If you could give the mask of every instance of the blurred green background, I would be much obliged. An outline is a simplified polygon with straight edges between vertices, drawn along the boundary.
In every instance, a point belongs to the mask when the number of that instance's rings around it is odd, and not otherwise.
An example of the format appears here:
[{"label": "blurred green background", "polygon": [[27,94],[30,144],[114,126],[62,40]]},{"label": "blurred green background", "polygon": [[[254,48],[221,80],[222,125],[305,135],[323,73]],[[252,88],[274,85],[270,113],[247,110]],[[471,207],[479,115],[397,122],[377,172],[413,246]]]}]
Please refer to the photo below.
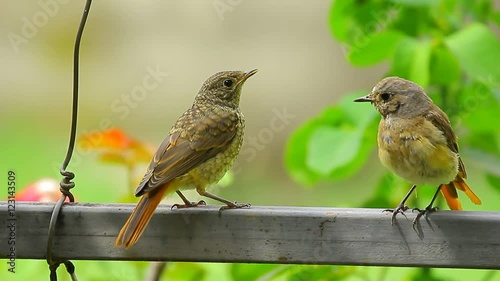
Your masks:
[{"label": "blurred green background", "polygon": [[[105,123],[121,128],[130,136],[155,148],[165,137],[172,124],[190,105],[202,82],[216,71],[258,68],[259,73],[246,82],[240,106],[247,120],[245,144],[231,175],[214,192],[228,199],[260,205],[326,206],[339,207],[395,207],[411,184],[389,174],[379,163],[376,153],[376,125],[380,117],[371,106],[352,103],[353,98],[368,93],[377,81],[388,75],[399,75],[421,84],[438,105],[448,113],[459,138],[461,153],[469,175],[468,183],[483,201],[483,205],[475,206],[461,193],[463,207],[468,210],[500,210],[500,131],[498,127],[500,66],[499,11],[500,1],[401,0],[397,1],[356,0],[322,1],[163,1],[157,0],[127,1],[94,1],[82,42],[81,52],[79,136],[99,131]],[[2,152],[1,171],[16,170],[19,189],[41,178],[59,178],[58,169],[66,151],[70,120],[73,43],[84,2],[46,0],[38,2],[5,1],[0,12],[2,79],[1,87],[0,126],[3,136],[0,146]],[[500,276],[493,271],[477,270],[315,266],[168,263],[162,280],[500,280]],[[140,163],[132,170],[100,161],[99,153],[78,147],[68,169],[76,173],[74,194],[82,202],[108,202],[129,201],[133,186],[129,179],[140,179],[147,163]],[[142,280],[149,263],[76,261],[79,280]],[[17,274],[0,271],[0,280],[47,280],[48,272],[45,261],[18,260]],[[421,187],[410,205],[424,207],[431,198],[434,187]],[[153,86],[138,95],[136,91],[153,72],[160,72]],[[179,198],[171,197],[164,202],[177,203]],[[60,280],[70,280],[60,269]],[[188,191],[189,198],[196,199],[196,194]]]}]

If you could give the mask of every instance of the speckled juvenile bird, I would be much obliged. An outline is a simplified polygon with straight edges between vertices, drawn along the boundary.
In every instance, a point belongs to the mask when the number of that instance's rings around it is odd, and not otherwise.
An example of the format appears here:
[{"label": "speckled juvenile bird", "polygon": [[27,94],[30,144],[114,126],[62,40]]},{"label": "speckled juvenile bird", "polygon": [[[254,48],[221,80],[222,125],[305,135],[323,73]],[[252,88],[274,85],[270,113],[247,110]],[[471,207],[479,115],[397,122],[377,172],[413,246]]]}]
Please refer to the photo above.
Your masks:
[{"label": "speckled juvenile bird", "polygon": [[169,134],[159,147],[152,160],[141,182],[135,191],[135,195],[142,197],[123,227],[115,241],[116,246],[124,245],[127,249],[138,241],[160,202],[165,195],[175,192],[180,196],[185,205],[173,205],[179,208],[195,206],[206,203],[203,201],[197,202],[189,202],[179,190],[195,188],[200,195],[214,199],[226,204],[225,208],[236,208],[249,207],[249,204],[238,204],[219,197],[206,191],[207,187],[219,181],[231,167],[239,152],[242,144],[245,123],[244,117],[239,108],[240,96],[243,84],[250,77],[256,73],[257,69],[245,72],[237,71],[227,71],[216,73],[205,81],[196,97],[192,107],[181,116],[170,130]]},{"label": "speckled juvenile bird", "polygon": [[396,215],[408,209],[405,203],[417,185],[429,184],[438,186],[437,190],[429,205],[423,210],[415,209],[420,212],[415,219],[414,224],[418,221],[421,216],[436,210],[432,206],[440,190],[451,210],[462,210],[456,189],[462,190],[475,204],[481,204],[481,200],[477,197],[465,182],[467,176],[464,165],[460,157],[456,135],[452,129],[447,115],[429,98],[421,87],[415,83],[398,77],[387,77],[378,83],[369,95],[356,99],[355,102],[371,102],[382,116],[378,130],[378,148],[380,161],[394,173],[414,184],[402,201],[393,212],[391,222],[394,222]]}]

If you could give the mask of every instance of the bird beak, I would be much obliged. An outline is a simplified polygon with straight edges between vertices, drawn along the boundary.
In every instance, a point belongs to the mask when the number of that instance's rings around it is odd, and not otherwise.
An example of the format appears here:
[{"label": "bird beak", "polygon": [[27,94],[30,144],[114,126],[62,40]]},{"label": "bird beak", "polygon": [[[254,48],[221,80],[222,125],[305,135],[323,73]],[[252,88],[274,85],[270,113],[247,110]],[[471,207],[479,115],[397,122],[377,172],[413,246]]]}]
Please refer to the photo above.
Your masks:
[{"label": "bird beak", "polygon": [[247,80],[247,79],[253,75],[258,72],[258,69],[252,69],[254,70],[245,71],[243,77],[241,78],[241,82],[243,82]]},{"label": "bird beak", "polygon": [[366,95],[368,96],[361,97],[354,100],[354,102],[373,102],[373,99],[369,96],[371,95]]}]

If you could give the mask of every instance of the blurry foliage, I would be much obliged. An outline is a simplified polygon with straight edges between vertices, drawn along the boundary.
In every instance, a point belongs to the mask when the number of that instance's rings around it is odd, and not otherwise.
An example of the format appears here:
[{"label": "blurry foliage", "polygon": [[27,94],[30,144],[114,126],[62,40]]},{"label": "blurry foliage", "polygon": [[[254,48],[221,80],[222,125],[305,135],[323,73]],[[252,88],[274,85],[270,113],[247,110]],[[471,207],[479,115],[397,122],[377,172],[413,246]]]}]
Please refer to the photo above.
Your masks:
[{"label": "blurry foliage", "polygon": [[311,280],[320,281],[328,281],[343,280],[344,278],[357,272],[355,267],[338,267],[314,265],[300,265],[256,264],[231,264],[231,274],[232,280],[261,280],[276,281],[280,280],[295,281],[307,281]]}]

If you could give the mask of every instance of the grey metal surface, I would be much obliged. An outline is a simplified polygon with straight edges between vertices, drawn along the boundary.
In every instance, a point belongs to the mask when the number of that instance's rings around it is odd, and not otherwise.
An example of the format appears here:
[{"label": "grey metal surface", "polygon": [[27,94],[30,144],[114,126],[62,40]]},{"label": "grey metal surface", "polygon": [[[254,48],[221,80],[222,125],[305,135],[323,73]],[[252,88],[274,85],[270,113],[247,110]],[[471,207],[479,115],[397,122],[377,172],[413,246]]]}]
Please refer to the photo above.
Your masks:
[{"label": "grey metal surface", "polygon": [[[133,208],[134,204],[102,204],[76,203],[64,205],[59,219],[53,253],[55,257],[76,260],[153,260],[180,261],[231,262],[366,265],[450,267],[463,268],[500,268],[500,212],[440,211],[429,215],[428,220],[422,219],[416,231],[412,228],[412,221],[416,214],[406,212],[407,218],[398,214],[396,225],[390,226],[390,215],[379,209],[352,209],[305,207],[278,207],[254,206],[249,209],[227,210],[220,212],[217,206],[198,207],[189,209],[171,210],[169,205],[160,206],[138,243],[128,250],[114,247],[114,239]],[[41,259],[45,256],[48,226],[53,204],[43,203],[18,203],[16,207],[16,224],[15,245],[17,258]],[[1,211],[0,220],[4,225],[0,234],[0,257],[5,258],[10,252],[7,244],[9,236],[7,211]],[[7,204],[0,201],[0,210],[7,210]]]}]

